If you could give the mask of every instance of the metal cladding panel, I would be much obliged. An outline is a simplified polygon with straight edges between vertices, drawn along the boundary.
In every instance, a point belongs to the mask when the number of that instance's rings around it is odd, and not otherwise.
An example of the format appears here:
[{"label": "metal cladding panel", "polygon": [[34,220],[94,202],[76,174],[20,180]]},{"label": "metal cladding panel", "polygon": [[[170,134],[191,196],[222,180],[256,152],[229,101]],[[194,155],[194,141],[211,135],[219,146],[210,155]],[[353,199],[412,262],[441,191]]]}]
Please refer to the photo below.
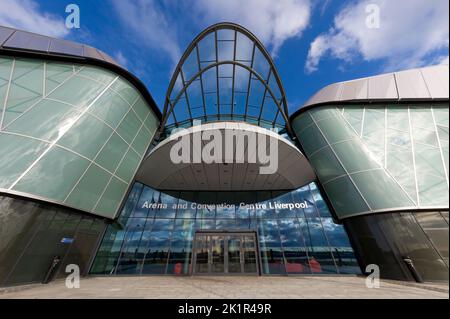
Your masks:
[{"label": "metal cladding panel", "polygon": [[366,79],[360,79],[362,80],[357,80],[349,82],[342,86],[342,90],[340,100],[356,99],[360,100],[367,99],[368,93],[368,80]]},{"label": "metal cladding panel", "polygon": [[98,51],[98,50],[90,46],[84,45],[84,56],[92,58],[102,60],[103,58]]},{"label": "metal cladding panel", "polygon": [[25,32],[16,31],[3,45],[4,47],[11,48],[21,48],[26,50],[47,51],[50,43],[50,38],[41,35],[33,34]]},{"label": "metal cladding panel", "polygon": [[0,26],[0,45],[2,45],[11,35],[14,31],[13,29],[8,28]]},{"label": "metal cladding panel", "polygon": [[427,88],[427,86],[421,73],[419,69],[409,70],[396,73],[397,87],[398,87],[399,97],[400,100],[405,99],[430,99],[431,97]]},{"label": "metal cladding panel", "polygon": [[368,92],[368,99],[398,99],[398,96],[396,87],[395,78],[393,74],[387,74],[369,78],[368,80],[369,84]]},{"label": "metal cladding panel", "polygon": [[21,51],[33,51],[39,53],[64,56],[79,57],[84,58],[84,57],[96,59],[122,67],[112,58],[108,55],[96,49],[71,41],[60,39],[16,29],[0,26],[0,48]]},{"label": "metal cladding panel", "polygon": [[438,66],[432,67],[422,69],[421,71],[426,83],[428,89],[430,94],[433,99],[444,99],[449,97],[449,76],[448,69],[443,68]]},{"label": "metal cladding panel", "polygon": [[444,100],[449,98],[449,65],[436,65],[433,66],[390,73],[344,82],[335,83],[327,86],[315,93],[302,107],[308,107],[317,104],[334,103],[344,101],[362,101],[403,100],[417,101],[424,100]]},{"label": "metal cladding panel", "polygon": [[77,56],[83,56],[83,46],[80,44],[74,43],[69,41],[57,39],[52,39],[51,44],[49,50],[52,53],[65,54]]},{"label": "metal cladding panel", "polygon": [[337,84],[332,84],[326,87],[315,94],[306,104],[307,105],[317,104],[332,100],[336,101],[340,100],[340,87],[341,83],[335,83]]}]

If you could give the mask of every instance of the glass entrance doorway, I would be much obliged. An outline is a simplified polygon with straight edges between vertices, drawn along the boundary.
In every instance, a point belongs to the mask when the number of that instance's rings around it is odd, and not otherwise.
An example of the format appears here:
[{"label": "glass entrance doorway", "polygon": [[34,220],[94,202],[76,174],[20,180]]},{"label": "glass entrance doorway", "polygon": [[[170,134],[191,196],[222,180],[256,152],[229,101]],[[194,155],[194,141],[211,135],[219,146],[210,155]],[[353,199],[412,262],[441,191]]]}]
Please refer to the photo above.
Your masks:
[{"label": "glass entrance doorway", "polygon": [[258,257],[256,245],[256,237],[254,232],[228,232],[224,233],[220,232],[206,233],[198,232],[195,234],[194,245],[193,274],[200,274],[218,275],[223,274],[258,274]]}]

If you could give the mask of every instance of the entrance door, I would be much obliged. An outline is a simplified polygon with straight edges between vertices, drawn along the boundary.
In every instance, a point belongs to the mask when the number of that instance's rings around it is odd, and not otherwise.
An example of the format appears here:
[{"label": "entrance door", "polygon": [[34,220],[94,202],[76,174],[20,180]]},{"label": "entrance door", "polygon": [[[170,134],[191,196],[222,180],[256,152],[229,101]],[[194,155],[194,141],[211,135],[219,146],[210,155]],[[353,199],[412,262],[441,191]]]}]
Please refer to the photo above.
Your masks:
[{"label": "entrance door", "polygon": [[256,246],[256,238],[254,233],[196,233],[194,247],[193,270],[193,274],[208,274],[212,275],[223,274],[258,274],[258,262]]}]

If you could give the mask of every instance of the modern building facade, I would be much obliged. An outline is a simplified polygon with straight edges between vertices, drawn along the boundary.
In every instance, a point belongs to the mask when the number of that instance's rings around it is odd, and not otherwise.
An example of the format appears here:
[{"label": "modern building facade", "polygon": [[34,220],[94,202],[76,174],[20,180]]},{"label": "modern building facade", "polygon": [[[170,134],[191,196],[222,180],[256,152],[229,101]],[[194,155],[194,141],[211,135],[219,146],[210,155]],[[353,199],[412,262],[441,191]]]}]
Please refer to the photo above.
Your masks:
[{"label": "modern building facade", "polygon": [[[256,37],[238,24],[223,23],[207,28],[190,44],[176,68],[161,112],[142,82],[102,52],[91,47],[0,26],[0,287],[42,281],[54,260],[58,260],[55,277],[64,277],[66,264],[78,264],[83,275],[240,275],[363,274],[369,264],[379,265],[381,277],[404,280],[448,280],[448,125],[448,66],[437,66],[400,72],[335,84],[321,90],[290,117],[282,83],[271,57]],[[178,140],[195,141],[197,134],[233,135],[232,154],[238,154],[238,145],[243,146],[248,155],[229,159],[226,152],[214,152],[214,161],[173,162],[171,155]],[[252,132],[269,148],[275,145],[279,160],[273,173],[260,174],[266,163],[251,160]],[[199,144],[192,143],[191,160],[209,144],[201,139]]]}]

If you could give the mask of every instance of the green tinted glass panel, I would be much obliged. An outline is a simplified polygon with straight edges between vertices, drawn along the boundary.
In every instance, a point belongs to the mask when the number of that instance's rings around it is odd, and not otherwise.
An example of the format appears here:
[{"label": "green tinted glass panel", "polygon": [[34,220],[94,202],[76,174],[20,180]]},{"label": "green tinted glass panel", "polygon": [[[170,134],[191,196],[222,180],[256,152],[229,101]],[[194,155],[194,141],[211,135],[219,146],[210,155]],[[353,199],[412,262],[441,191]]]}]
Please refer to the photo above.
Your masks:
[{"label": "green tinted glass panel", "polygon": [[374,160],[368,156],[367,152],[362,144],[356,140],[352,140],[350,141],[343,142],[333,145],[332,147],[343,164],[348,173],[349,173],[376,168],[380,168],[380,165]]},{"label": "green tinted glass panel", "polygon": [[48,146],[48,144],[32,139],[14,135],[0,133],[0,188],[8,188],[38,157]]},{"label": "green tinted glass panel", "polygon": [[307,127],[313,123],[313,121],[310,116],[309,113],[305,113],[303,114],[302,114],[295,119],[294,118],[293,123],[292,125],[294,130],[297,134]]},{"label": "green tinted glass panel", "polygon": [[145,126],[142,126],[133,143],[132,146],[141,156],[144,153],[148,146],[151,140],[151,134]]},{"label": "green tinted glass panel", "polygon": [[67,65],[59,63],[51,63],[47,62],[45,66],[45,76],[46,80],[45,83],[45,94],[47,94],[53,90],[59,85],[72,75],[73,75],[73,65]]},{"label": "green tinted glass panel", "polygon": [[410,207],[415,204],[408,198],[406,194],[394,180],[382,170],[379,170],[370,171],[353,174],[352,177],[356,185],[373,210],[378,210],[396,207]]},{"label": "green tinted glass panel", "polygon": [[128,146],[118,135],[114,133],[108,141],[94,162],[98,163],[98,164],[113,173],[116,170],[117,166],[122,158],[127,152]]},{"label": "green tinted glass panel", "polygon": [[315,124],[313,124],[305,129],[299,133],[299,138],[301,139],[303,147],[307,155],[309,155],[321,148],[327,144],[318,128]]},{"label": "green tinted glass panel", "polygon": [[116,173],[117,176],[121,178],[127,182],[129,182],[133,176],[133,175],[139,164],[140,157],[134,151],[130,149],[127,153],[121,164],[120,164],[118,169]]},{"label": "green tinted glass panel", "polygon": [[444,165],[442,159],[440,149],[418,143],[415,143],[415,159],[420,202],[421,206],[437,205],[448,206],[448,188],[444,171]]},{"label": "green tinted glass panel", "polygon": [[342,118],[328,118],[317,123],[322,132],[325,136],[329,143],[334,143],[345,140],[352,139],[358,136],[356,134],[347,124],[344,123]]},{"label": "green tinted glass panel", "polygon": [[136,135],[141,125],[141,123],[136,116],[133,111],[129,111],[125,118],[119,126],[117,130],[117,133],[123,138],[124,138],[127,143],[131,143]]},{"label": "green tinted glass panel", "polygon": [[153,113],[151,113],[147,118],[145,121],[144,125],[149,129],[153,136],[154,131],[155,132],[159,125],[159,121]]},{"label": "green tinted glass panel", "polygon": [[89,165],[88,161],[72,153],[57,147],[54,147],[15,185],[14,190],[26,192],[60,201],[64,200],[67,195],[80,177]]},{"label": "green tinted glass panel", "polygon": [[91,159],[93,159],[112,134],[113,130],[97,119],[85,113],[75,124],[58,142],[59,145],[66,147],[74,151]]},{"label": "green tinted glass panel", "polygon": [[361,133],[362,123],[364,111],[361,107],[357,108],[353,107],[346,107],[345,106],[343,115],[346,120],[352,127],[359,136]]},{"label": "green tinted glass panel", "polygon": [[424,129],[417,127],[413,127],[413,140],[416,142],[438,147],[438,142],[436,132],[435,130],[428,129]]},{"label": "green tinted glass panel", "polygon": [[407,109],[404,108],[406,107],[401,107],[389,106],[388,110],[387,111],[387,122],[388,128],[393,128],[404,132],[408,132],[410,131],[409,124],[409,117]]},{"label": "green tinted glass panel", "polygon": [[316,170],[319,176],[322,183],[325,183],[329,180],[346,174],[345,170],[342,167],[330,148],[331,147],[327,147],[312,155],[310,159],[312,165]]},{"label": "green tinted glass panel", "polygon": [[410,196],[417,203],[416,187],[415,182],[415,175],[413,158],[412,154],[412,150],[407,148],[397,147],[388,148],[387,161],[387,170],[393,177],[402,187]]},{"label": "green tinted glass panel", "polygon": [[110,182],[106,189],[95,210],[96,212],[105,216],[110,217],[114,216],[123,197],[127,189],[127,184],[124,183],[116,178],[113,177]]},{"label": "green tinted glass panel", "polygon": [[95,165],[91,165],[76,187],[70,194],[65,202],[70,205],[88,211],[92,210],[94,206],[99,199],[109,180],[111,175],[102,169]]},{"label": "green tinted glass panel", "polygon": [[433,117],[431,111],[431,107],[429,106],[410,106],[410,110],[411,122],[413,127],[424,128],[432,128],[434,125]]},{"label": "green tinted glass panel", "polygon": [[144,121],[149,113],[149,107],[146,103],[142,98],[139,98],[133,106],[133,108],[136,113],[141,121]]},{"label": "green tinted glass panel", "polygon": [[0,109],[3,109],[4,101],[6,97],[6,93],[8,88],[9,81],[11,70],[12,63],[12,59],[6,58],[0,58]]},{"label": "green tinted glass panel", "polygon": [[440,125],[444,126],[448,128],[449,126],[449,110],[448,105],[445,107],[439,106],[435,106],[433,107],[433,111],[436,123]]},{"label": "green tinted glass panel", "polygon": [[385,124],[386,116],[384,107],[382,108],[373,108],[375,109],[366,108],[364,116],[364,123],[362,135],[365,138],[383,143],[384,143],[384,138]]},{"label": "green tinted glass panel", "polygon": [[90,66],[84,66],[82,70],[78,73],[81,75],[86,76],[97,81],[101,82],[105,84],[109,84],[116,76],[115,74],[107,70],[96,67]]},{"label": "green tinted glass panel", "polygon": [[44,83],[43,74],[44,65],[41,61],[16,60],[15,62],[12,80],[9,91],[8,98],[6,105],[6,111],[4,116],[3,127],[9,123],[38,101],[42,97],[43,89],[43,81]]},{"label": "green tinted glass panel", "polygon": [[60,86],[58,89],[50,94],[49,97],[50,98],[63,101],[80,108],[88,106],[101,92],[104,88],[104,85],[92,80],[88,79],[84,77],[80,77],[75,75],[75,76],[71,78]]},{"label": "green tinted glass panel", "polygon": [[125,79],[121,78],[119,78],[110,88],[117,92],[127,101],[129,105],[132,105],[135,101],[138,95],[138,91],[131,86]]},{"label": "green tinted glass panel", "polygon": [[341,218],[355,214],[369,211],[369,209],[349,178],[347,177],[343,177],[325,184],[324,187],[326,192],[331,201],[334,208],[339,217]]},{"label": "green tinted glass panel", "polygon": [[336,118],[341,117],[337,108],[316,108],[318,109],[313,109],[311,110],[311,114],[315,121],[317,122],[325,119]]},{"label": "green tinted glass panel", "polygon": [[42,100],[31,109],[9,125],[6,129],[8,131],[22,134],[49,141],[52,141],[64,133],[69,128],[79,115],[79,111],[71,106],[51,100]]},{"label": "green tinted glass panel", "polygon": [[130,107],[123,99],[111,90],[107,90],[92,106],[89,111],[97,116],[103,120],[115,129],[119,124]]}]

